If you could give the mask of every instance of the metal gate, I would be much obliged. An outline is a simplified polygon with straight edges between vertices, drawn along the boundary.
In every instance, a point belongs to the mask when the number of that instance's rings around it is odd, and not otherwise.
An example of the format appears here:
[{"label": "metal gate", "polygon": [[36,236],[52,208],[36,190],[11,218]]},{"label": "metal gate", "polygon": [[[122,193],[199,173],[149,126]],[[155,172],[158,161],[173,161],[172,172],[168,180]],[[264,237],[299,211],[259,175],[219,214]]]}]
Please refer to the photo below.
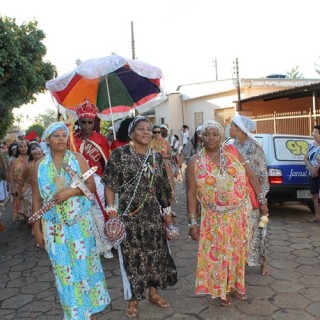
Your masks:
[{"label": "metal gate", "polygon": [[298,112],[292,112],[276,113],[257,116],[252,116],[251,119],[255,121],[257,125],[256,133],[283,134],[309,135],[310,136],[313,130],[314,125],[320,123],[320,110],[316,110],[316,113],[312,113],[310,108],[309,112],[304,111]]}]

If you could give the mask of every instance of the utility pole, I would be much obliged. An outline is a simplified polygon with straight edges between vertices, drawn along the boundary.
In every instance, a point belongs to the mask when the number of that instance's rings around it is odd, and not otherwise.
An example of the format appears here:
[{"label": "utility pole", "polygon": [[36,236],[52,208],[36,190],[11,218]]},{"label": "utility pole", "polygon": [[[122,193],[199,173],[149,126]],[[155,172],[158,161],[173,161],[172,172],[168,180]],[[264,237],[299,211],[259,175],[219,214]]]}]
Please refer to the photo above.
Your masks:
[{"label": "utility pole", "polygon": [[215,72],[215,76],[216,80],[218,80],[218,76],[217,63],[217,58],[215,58],[213,62],[214,64]]},{"label": "utility pole", "polygon": [[132,49],[132,59],[135,60],[135,47],[134,32],[133,21],[131,21],[131,33]]},{"label": "utility pole", "polygon": [[235,76],[235,84],[237,88],[237,94],[238,98],[236,110],[239,111],[241,111],[241,101],[240,88],[239,71],[238,62],[238,58],[236,58],[236,59],[233,63],[233,72]]}]

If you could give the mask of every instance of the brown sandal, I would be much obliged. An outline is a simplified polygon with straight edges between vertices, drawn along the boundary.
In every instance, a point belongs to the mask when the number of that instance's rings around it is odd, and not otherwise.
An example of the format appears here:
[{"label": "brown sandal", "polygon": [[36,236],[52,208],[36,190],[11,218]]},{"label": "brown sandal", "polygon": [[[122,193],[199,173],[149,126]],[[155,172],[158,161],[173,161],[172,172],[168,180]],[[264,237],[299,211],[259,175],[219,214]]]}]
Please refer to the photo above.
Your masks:
[{"label": "brown sandal", "polygon": [[130,301],[126,311],[126,316],[129,318],[136,318],[138,315],[138,300],[135,299]]},{"label": "brown sandal", "polygon": [[156,305],[161,308],[168,308],[172,305],[170,303],[161,297],[158,293],[153,293],[155,294],[149,295],[149,302]]},{"label": "brown sandal", "polygon": [[232,290],[231,293],[233,296],[239,300],[246,301],[251,301],[252,299],[247,297],[245,294],[242,294],[236,290]]},{"label": "brown sandal", "polygon": [[226,307],[230,307],[231,305],[231,301],[230,294],[228,293],[226,294],[226,298],[225,300],[220,298],[219,301],[220,305]]}]

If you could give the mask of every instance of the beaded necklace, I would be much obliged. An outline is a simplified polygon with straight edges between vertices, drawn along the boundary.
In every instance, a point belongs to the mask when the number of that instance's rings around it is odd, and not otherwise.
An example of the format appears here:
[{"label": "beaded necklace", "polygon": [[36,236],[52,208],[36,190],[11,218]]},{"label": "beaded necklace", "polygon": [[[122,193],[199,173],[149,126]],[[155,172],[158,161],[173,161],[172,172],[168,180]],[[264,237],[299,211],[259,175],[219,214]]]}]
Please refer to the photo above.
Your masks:
[{"label": "beaded necklace", "polygon": [[[223,147],[220,147],[213,157],[209,157],[208,153],[204,153],[204,149],[201,150],[200,155],[200,160],[203,167],[206,170],[207,176],[205,179],[207,185],[214,185],[214,190],[217,191],[221,192],[225,192],[233,185],[234,179],[232,176],[227,173],[226,166],[226,161]],[[214,173],[213,171],[209,172],[207,164],[209,159],[217,168],[219,173]],[[215,164],[212,158],[216,155],[220,150],[220,162],[219,167]],[[204,162],[205,158],[207,158],[206,161],[205,160]]]},{"label": "beaded necklace", "polygon": [[[131,216],[139,212],[144,206],[144,204],[148,196],[150,196],[148,192],[144,196],[143,200],[134,211],[130,212],[129,213],[129,209],[135,196],[141,181],[143,173],[149,180],[149,191],[152,188],[156,171],[155,168],[155,153],[148,147],[144,160],[142,161],[138,155],[133,147],[131,147],[132,154],[133,154],[136,161],[140,164],[141,168],[137,173],[132,179],[121,186],[122,190],[125,186],[134,185],[135,183],[135,188],[132,196],[127,207],[122,215],[125,216]],[[151,153],[152,153],[152,163],[150,164],[148,160]]]}]

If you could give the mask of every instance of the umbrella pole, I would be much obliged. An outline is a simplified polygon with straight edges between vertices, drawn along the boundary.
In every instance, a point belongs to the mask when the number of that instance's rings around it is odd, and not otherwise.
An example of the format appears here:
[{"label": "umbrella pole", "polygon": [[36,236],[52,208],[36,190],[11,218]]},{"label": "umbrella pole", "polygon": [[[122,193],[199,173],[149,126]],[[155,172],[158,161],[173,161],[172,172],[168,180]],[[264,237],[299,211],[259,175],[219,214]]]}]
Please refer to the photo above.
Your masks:
[{"label": "umbrella pole", "polygon": [[106,76],[106,82],[107,92],[109,105],[111,118],[112,123],[113,131],[114,140],[116,140],[116,135],[115,133],[114,122],[112,109],[110,95],[108,83],[108,76]]}]

